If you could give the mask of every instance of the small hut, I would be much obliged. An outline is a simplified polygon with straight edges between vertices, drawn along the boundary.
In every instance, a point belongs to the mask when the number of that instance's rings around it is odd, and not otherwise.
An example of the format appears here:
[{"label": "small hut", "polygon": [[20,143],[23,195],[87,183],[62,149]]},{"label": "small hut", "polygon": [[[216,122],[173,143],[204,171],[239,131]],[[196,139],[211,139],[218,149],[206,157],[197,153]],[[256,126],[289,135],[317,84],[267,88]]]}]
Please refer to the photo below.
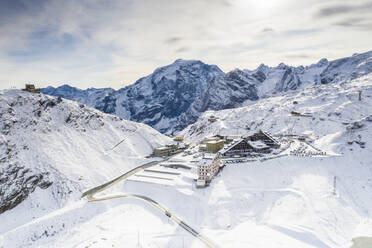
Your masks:
[{"label": "small hut", "polygon": [[25,87],[26,88],[22,90],[25,91],[32,93],[40,93],[40,88],[36,88],[34,84],[26,84]]}]

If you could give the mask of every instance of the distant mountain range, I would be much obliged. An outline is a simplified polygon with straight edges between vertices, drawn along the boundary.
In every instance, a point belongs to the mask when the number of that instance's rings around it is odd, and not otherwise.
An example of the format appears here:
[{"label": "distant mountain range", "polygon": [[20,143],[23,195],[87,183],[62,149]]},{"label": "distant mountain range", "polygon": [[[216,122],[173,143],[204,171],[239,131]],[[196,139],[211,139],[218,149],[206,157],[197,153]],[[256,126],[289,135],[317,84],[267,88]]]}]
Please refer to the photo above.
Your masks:
[{"label": "distant mountain range", "polygon": [[41,90],[42,93],[74,100],[93,107],[103,112],[116,115],[125,119],[145,123],[166,134],[173,134],[183,129],[196,121],[201,114],[208,110],[220,110],[244,106],[263,98],[319,84],[325,84],[358,78],[372,72],[372,51],[360,54],[354,54],[353,56],[330,61],[322,58],[318,63],[307,66],[292,67],[282,63],[275,67],[271,67],[261,64],[256,70],[242,70],[236,69],[226,74],[215,65],[209,65],[197,60],[177,60],[171,64],[157,69],[151,74],[138,80],[133,84],[117,90],[109,88],[98,89],[92,88],[84,90],[65,85],[56,88],[48,87]]}]

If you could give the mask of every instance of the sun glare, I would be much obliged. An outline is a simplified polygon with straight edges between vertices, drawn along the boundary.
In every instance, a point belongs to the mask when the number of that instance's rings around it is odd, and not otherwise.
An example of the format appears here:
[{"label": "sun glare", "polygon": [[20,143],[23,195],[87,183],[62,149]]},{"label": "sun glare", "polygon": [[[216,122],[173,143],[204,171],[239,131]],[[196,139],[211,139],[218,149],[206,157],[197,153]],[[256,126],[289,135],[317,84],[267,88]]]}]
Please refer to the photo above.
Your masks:
[{"label": "sun glare", "polygon": [[278,6],[286,2],[286,0],[266,0],[262,1],[244,0],[236,0],[235,2],[236,6],[238,6],[242,8],[251,10],[252,11],[256,13],[254,14],[261,15],[269,12]]}]

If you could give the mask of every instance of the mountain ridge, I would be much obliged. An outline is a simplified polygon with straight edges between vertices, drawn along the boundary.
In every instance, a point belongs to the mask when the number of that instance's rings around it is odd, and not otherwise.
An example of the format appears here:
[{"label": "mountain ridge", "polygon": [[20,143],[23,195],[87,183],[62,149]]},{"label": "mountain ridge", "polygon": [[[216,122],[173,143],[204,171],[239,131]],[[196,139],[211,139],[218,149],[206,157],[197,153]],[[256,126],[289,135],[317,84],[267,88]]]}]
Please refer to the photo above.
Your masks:
[{"label": "mountain ridge", "polygon": [[[38,191],[51,201],[46,205],[60,206],[70,198],[80,199],[82,189],[93,185],[98,181],[104,181],[114,176],[119,171],[128,169],[139,160],[145,160],[144,157],[152,152],[153,147],[164,145],[171,140],[145,124],[123,120],[118,117],[106,114],[79,103],[41,94],[35,94],[17,90],[5,90],[0,92],[0,214],[21,204]],[[113,158],[107,159],[106,153],[116,144],[121,141],[125,141],[112,152]],[[82,157],[83,152],[87,157]]]},{"label": "mountain ridge", "polygon": [[86,104],[106,113],[113,114],[126,119],[147,124],[163,133],[174,134],[196,121],[201,114],[208,110],[220,110],[244,106],[247,102],[256,101],[262,98],[304,88],[312,85],[325,84],[357,78],[372,72],[372,51],[351,56],[330,61],[324,58],[315,63],[308,66],[289,66],[282,63],[275,67],[271,67],[262,64],[254,70],[245,70],[238,69],[225,73],[215,65],[208,65],[199,60],[186,60],[178,59],[172,64],[155,69],[153,73],[138,80],[133,84],[117,90],[109,88],[96,89],[92,88],[82,90],[66,85],[56,88],[50,87],[40,90],[45,94],[62,97]]}]

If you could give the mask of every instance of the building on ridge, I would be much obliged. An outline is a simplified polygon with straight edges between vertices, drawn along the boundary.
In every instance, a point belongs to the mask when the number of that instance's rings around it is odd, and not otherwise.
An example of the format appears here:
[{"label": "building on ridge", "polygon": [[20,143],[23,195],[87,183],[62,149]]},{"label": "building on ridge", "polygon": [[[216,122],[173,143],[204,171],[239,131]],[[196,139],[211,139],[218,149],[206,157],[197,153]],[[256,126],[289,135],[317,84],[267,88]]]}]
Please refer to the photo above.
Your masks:
[{"label": "building on ridge", "polygon": [[40,93],[40,88],[35,88],[35,85],[33,84],[26,84],[25,87],[26,88],[21,90],[26,91],[32,93]]}]

